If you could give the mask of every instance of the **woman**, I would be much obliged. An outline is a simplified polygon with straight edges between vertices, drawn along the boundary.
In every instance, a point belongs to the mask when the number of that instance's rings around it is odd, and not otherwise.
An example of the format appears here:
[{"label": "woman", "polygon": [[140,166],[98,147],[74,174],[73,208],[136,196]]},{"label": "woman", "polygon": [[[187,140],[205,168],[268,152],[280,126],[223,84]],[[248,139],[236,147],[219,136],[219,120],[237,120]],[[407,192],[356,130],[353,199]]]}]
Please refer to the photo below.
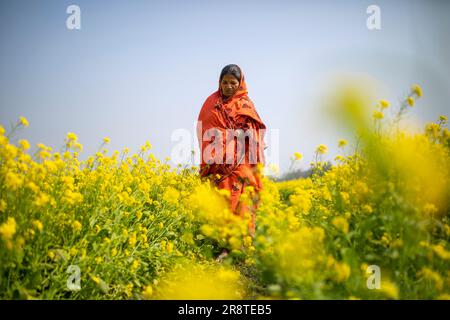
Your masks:
[{"label": "woman", "polygon": [[[259,200],[259,193],[262,188],[260,168],[259,164],[264,164],[264,135],[266,127],[258,115],[252,102],[248,96],[247,88],[242,71],[237,65],[231,64],[224,67],[219,78],[219,89],[207,98],[203,105],[198,118],[197,131],[201,154],[200,177],[210,179],[219,189],[227,189],[230,193],[230,207],[232,212],[242,217],[249,211],[251,215],[251,220],[249,226],[249,233],[253,238],[255,231],[255,213]],[[253,203],[249,206],[240,202],[240,197],[247,186],[252,186],[254,192],[249,195]]]}]

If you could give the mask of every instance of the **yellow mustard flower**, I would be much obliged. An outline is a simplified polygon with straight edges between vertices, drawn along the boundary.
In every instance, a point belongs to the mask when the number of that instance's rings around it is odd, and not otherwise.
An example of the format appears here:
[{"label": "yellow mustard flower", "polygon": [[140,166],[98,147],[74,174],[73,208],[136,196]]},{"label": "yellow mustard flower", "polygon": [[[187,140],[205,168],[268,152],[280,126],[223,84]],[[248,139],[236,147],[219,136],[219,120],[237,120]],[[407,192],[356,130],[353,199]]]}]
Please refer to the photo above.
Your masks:
[{"label": "yellow mustard flower", "polygon": [[14,218],[15,217],[8,217],[6,221],[2,224],[0,226],[0,234],[4,240],[11,240],[16,232],[17,226],[16,222]]},{"label": "yellow mustard flower", "polygon": [[416,84],[414,85],[413,85],[411,89],[413,93],[417,95],[418,97],[422,97],[422,90],[420,86]]},{"label": "yellow mustard flower", "polygon": [[76,220],[72,222],[72,227],[73,231],[77,232],[81,231],[82,227],[82,224],[77,220]]},{"label": "yellow mustard flower", "polygon": [[21,116],[19,122],[19,123],[25,127],[28,127],[29,126],[29,122],[28,121],[25,117]]}]

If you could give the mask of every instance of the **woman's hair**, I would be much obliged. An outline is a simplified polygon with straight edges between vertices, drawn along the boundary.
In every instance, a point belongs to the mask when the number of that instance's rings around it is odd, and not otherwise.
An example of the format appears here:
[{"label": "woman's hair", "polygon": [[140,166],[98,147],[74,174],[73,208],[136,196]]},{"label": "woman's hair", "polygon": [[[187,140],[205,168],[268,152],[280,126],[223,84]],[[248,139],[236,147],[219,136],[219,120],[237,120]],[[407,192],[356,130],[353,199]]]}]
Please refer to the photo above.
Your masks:
[{"label": "woman's hair", "polygon": [[222,69],[219,80],[221,82],[224,76],[228,74],[234,76],[239,82],[241,78],[241,70],[238,65],[233,64],[229,64]]}]

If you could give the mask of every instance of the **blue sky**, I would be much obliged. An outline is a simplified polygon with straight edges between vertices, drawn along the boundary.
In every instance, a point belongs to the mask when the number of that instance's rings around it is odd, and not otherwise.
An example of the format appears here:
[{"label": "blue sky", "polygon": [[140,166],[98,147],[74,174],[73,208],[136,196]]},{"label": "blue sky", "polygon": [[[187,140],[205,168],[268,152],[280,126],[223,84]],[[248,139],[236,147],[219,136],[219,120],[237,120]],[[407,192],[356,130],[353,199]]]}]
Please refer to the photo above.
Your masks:
[{"label": "blue sky", "polygon": [[[361,74],[377,82],[377,94],[395,104],[415,82],[423,86],[424,98],[412,109],[407,121],[423,123],[434,120],[441,114],[448,114],[450,79],[450,20],[448,16],[450,3],[446,1],[140,1],[62,1],[1,1],[0,3],[0,124],[6,128],[23,114],[30,122],[30,127],[18,134],[16,138],[26,138],[34,145],[41,142],[59,149],[67,132],[75,132],[84,146],[81,159],[94,153],[106,135],[112,140],[108,150],[128,148],[135,150],[149,139],[158,158],[170,156],[176,142],[170,140],[173,131],[182,128],[192,131],[192,147],[197,147],[194,125],[204,100],[216,89],[221,68],[230,63],[239,64],[245,74],[250,96],[268,129],[278,129],[280,135],[279,156],[281,171],[288,170],[290,157],[296,150],[304,154],[303,167],[307,167],[317,145],[323,143],[329,145],[330,153],[326,158],[332,159],[337,152],[337,139],[348,138],[344,129],[332,125],[334,121],[320,111],[319,100],[330,88],[329,78],[338,73]],[[67,30],[66,25],[66,8],[73,3],[81,8],[81,30]],[[381,8],[381,30],[366,29],[367,8],[372,3]]]}]

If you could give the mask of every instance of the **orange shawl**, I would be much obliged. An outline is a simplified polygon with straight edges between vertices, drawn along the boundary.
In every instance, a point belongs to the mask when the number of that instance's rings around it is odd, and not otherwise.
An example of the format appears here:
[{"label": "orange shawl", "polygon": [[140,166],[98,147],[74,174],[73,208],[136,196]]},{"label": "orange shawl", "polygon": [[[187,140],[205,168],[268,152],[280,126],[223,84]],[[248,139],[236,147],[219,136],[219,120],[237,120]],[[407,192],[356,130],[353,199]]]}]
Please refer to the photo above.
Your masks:
[{"label": "orange shawl", "polygon": [[[264,155],[264,136],[266,127],[259,116],[255,108],[253,103],[248,96],[248,92],[243,73],[241,72],[240,86],[233,96],[228,98],[224,97],[219,83],[219,89],[208,97],[203,105],[198,118],[197,129],[197,135],[201,154],[200,173],[201,177],[220,175],[221,179],[230,176],[234,176],[242,179],[248,185],[252,185],[258,192],[262,187],[261,179],[256,169],[256,163],[263,163],[265,162]],[[254,134],[254,144],[245,143],[245,159],[237,159],[238,150],[242,147],[239,143],[236,137],[231,141],[227,141],[226,129],[244,129],[242,130],[252,129]],[[213,152],[209,155],[203,151],[217,138],[205,136],[206,131],[214,128],[221,132],[222,136],[222,149],[223,159],[222,163],[212,163],[215,153]],[[232,164],[227,163],[227,150],[231,150],[230,145],[235,147],[233,156],[234,160]],[[256,146],[256,150],[252,148],[252,153],[256,158],[256,162],[253,157],[253,163],[249,163],[249,146]],[[216,184],[221,182],[216,180]]]}]

